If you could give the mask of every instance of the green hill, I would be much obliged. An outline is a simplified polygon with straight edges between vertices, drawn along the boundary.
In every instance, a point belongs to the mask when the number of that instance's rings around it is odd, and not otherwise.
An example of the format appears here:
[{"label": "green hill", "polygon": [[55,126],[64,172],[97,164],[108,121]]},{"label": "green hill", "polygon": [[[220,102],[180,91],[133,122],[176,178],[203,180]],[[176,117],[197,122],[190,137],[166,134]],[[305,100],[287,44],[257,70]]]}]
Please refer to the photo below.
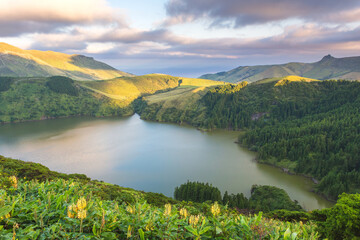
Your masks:
[{"label": "green hill", "polygon": [[207,86],[223,84],[217,81],[182,78],[158,74],[153,74],[144,76],[128,77],[123,77],[110,80],[92,81],[75,81],[66,77],[59,76],[44,78],[25,78],[0,77],[0,123],[47,119],[52,118],[74,116],[121,116],[133,114],[133,108],[131,104],[135,99],[141,96],[152,94],[160,90],[165,91],[176,88],[180,85],[186,87],[197,86]]},{"label": "green hill", "polygon": [[62,53],[49,51],[25,50],[20,49],[5,43],[0,43],[0,76],[21,77],[46,77],[58,75],[69,77],[76,80],[97,80],[110,79],[122,76],[132,76],[131,74],[120,71],[104,63],[97,61],[92,58],[80,55],[70,55]]},{"label": "green hill", "polygon": [[335,58],[330,55],[327,55],[320,61],[313,63],[299,63],[295,62],[291,63],[276,65],[243,66],[231,70],[226,72],[221,72],[214,74],[206,74],[201,76],[200,78],[236,83],[241,81],[254,82],[267,78],[279,78],[291,75],[297,75],[303,77],[318,79],[320,80],[331,79],[360,80],[360,57]]},{"label": "green hill", "polygon": [[81,82],[81,85],[96,92],[104,95],[108,97],[116,99],[121,100],[129,104],[130,103],[137,98],[143,95],[149,95],[154,93],[160,90],[173,89],[177,87],[189,86],[198,87],[214,86],[224,84],[223,82],[213,81],[211,80],[197,79],[176,77],[168,75],[162,74],[148,74],[148,75],[129,77],[122,77],[110,80],[104,81],[87,81]]},{"label": "green hill", "polygon": [[0,77],[0,123],[49,119],[54,118],[74,116],[111,116],[115,115],[119,116],[132,114],[133,110],[125,105],[119,100],[112,99],[84,88],[78,82],[62,76],[57,77],[43,78],[22,78]]},{"label": "green hill", "polygon": [[137,111],[143,119],[181,123],[187,123],[202,129],[212,129],[219,128],[226,129],[243,130],[244,134],[239,137],[239,142],[253,150],[258,152],[258,161],[280,167],[290,172],[302,174],[313,178],[318,184],[314,186],[315,190],[325,195],[331,199],[336,199],[341,192],[354,193],[360,193],[360,157],[358,149],[360,149],[360,121],[358,115],[360,111],[360,82],[354,81],[320,81],[298,77],[285,77],[287,78],[268,79],[250,84],[243,82],[237,85],[230,84],[222,86],[216,86],[195,94],[185,90],[174,92],[156,94],[142,99],[137,104]]}]

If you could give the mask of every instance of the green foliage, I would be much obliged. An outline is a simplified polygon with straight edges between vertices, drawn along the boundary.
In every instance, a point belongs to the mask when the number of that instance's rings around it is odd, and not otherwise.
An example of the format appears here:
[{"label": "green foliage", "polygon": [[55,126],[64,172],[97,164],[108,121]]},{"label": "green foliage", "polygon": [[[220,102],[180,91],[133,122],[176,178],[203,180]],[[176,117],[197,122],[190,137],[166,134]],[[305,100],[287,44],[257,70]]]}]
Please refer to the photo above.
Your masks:
[{"label": "green foliage", "polygon": [[[72,178],[79,175],[69,175],[52,172],[39,164],[33,164],[2,157],[1,163],[4,168],[0,172],[0,183],[8,180],[9,184],[1,185],[0,194],[0,239],[126,239],[261,239],[295,239],[319,239],[314,224],[287,223],[263,218],[261,213],[253,216],[243,216],[216,204],[212,205],[205,203],[179,203],[160,194],[139,192],[134,190],[96,181],[90,181],[85,178]],[[28,171],[26,179],[19,178],[20,171],[26,171],[25,167],[42,169],[40,177],[35,175],[33,170]],[[43,180],[45,176],[51,176],[52,181]],[[14,175],[18,177],[15,184],[9,177],[14,180]]]},{"label": "green foliage", "polygon": [[255,127],[240,138],[240,142],[259,152],[260,161],[287,168],[294,172],[301,173],[312,176],[320,180],[320,184],[315,188],[320,192],[324,193],[332,199],[336,199],[338,195],[344,192],[359,192],[360,178],[359,168],[360,164],[360,154],[359,150],[360,136],[360,120],[358,116],[360,109],[360,83],[356,82],[332,81],[327,81],[319,83],[302,83],[306,85],[314,86],[318,92],[317,96],[301,102],[283,100],[270,114],[274,120],[269,119],[263,124],[266,126]]},{"label": "green foliage", "polygon": [[[152,206],[140,199],[135,204],[120,204],[115,201],[103,200],[93,194],[93,186],[81,184],[75,181],[57,180],[51,182],[19,181],[17,188],[11,188],[4,190],[0,190],[1,201],[0,206],[1,225],[0,238],[5,239],[10,239],[14,237],[18,239],[144,239],[318,239],[318,235],[313,224],[286,223],[262,218],[261,214],[248,217],[228,212],[225,208],[220,208],[216,215],[191,215],[191,206],[184,215],[184,207],[176,205],[165,205],[165,208]],[[81,214],[73,214],[74,211],[78,213],[80,208]],[[80,201],[85,204],[79,205]]]},{"label": "green foliage", "polygon": [[282,221],[286,221],[290,222],[295,221],[300,222],[298,221],[306,222],[310,220],[311,216],[308,212],[300,211],[291,211],[283,209],[279,209],[281,210],[276,210],[266,213],[265,216],[269,218],[277,219]]},{"label": "green foliage", "polygon": [[74,96],[78,96],[79,94],[78,89],[75,87],[74,82],[73,80],[67,77],[61,76],[51,76],[53,77],[49,77],[47,82],[46,84],[49,88],[51,90],[56,93],[68,94],[69,95]]},{"label": "green foliage", "polygon": [[166,204],[175,204],[178,202],[174,200],[170,198],[169,198],[164,195],[160,193],[155,193],[149,192],[145,194],[144,199],[148,203],[155,206],[160,207],[164,206]]},{"label": "green foliage", "polygon": [[188,181],[188,182],[175,188],[174,195],[174,199],[181,201],[188,201],[200,203],[207,202],[220,202],[232,209],[245,209],[260,212],[258,211],[267,212],[282,209],[290,211],[303,211],[302,207],[295,201],[292,201],[285,190],[272,186],[262,186],[254,185],[251,190],[251,196],[248,200],[242,193],[234,194],[229,194],[226,190],[222,198],[219,189],[207,183],[193,182]]},{"label": "green foliage", "polygon": [[249,209],[250,207],[249,200],[245,197],[243,193],[231,194],[229,195],[227,191],[225,191],[222,202],[230,208],[245,209]]},{"label": "green foliage", "polygon": [[14,79],[11,77],[0,77],[0,92],[6,91],[10,89],[12,82],[13,84]]},{"label": "green foliage", "polygon": [[325,212],[327,217],[324,225],[319,225],[324,229],[320,229],[320,231],[324,232],[329,239],[360,239],[360,194],[346,194],[344,193],[339,196],[339,200],[337,202],[335,206]]},{"label": "green foliage", "polygon": [[187,183],[180,185],[180,187],[176,187],[174,193],[174,197],[176,200],[183,201],[203,202],[207,201],[211,201],[213,202],[217,201],[221,201],[222,199],[220,190],[216,187],[215,187],[210,184],[206,183],[192,182],[188,181]]},{"label": "green foliage", "polygon": [[267,212],[275,210],[282,209],[293,211],[303,210],[301,206],[295,201],[292,201],[286,192],[282,189],[272,186],[263,186],[253,185],[251,191],[251,196],[249,200],[250,204],[250,208]]},{"label": "green foliage", "polygon": [[69,179],[75,179],[89,181],[90,179],[86,175],[82,174],[71,174],[67,175],[52,171],[48,168],[38,163],[28,162],[13,159],[4,157],[0,155],[0,167],[3,173],[5,173],[8,175],[14,175],[18,177],[33,180],[38,180],[42,181],[56,179],[56,178]]}]

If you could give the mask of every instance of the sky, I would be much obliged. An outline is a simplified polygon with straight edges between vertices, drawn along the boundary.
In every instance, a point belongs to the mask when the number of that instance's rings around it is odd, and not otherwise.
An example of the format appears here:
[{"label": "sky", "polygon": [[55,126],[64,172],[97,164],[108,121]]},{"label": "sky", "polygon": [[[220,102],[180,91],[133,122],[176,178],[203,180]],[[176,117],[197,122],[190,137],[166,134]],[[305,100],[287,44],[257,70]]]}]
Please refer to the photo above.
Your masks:
[{"label": "sky", "polygon": [[279,64],[289,62],[316,62],[328,54],[338,57],[360,56],[360,0],[354,0],[251,0],[96,0],[0,0],[0,41],[25,49],[49,50],[73,54],[80,54],[93,57],[123,71],[135,74],[162,73],[178,76],[197,77],[203,74],[229,70],[239,66],[270,64]]}]

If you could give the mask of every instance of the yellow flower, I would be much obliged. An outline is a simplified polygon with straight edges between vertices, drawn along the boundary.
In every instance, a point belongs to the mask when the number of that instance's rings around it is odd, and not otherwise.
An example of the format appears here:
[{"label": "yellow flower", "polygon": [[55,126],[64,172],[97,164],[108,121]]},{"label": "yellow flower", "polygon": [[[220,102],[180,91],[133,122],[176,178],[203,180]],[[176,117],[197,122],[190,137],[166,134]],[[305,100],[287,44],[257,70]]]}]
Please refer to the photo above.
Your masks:
[{"label": "yellow flower", "polygon": [[9,179],[11,183],[12,187],[17,188],[18,186],[18,182],[16,176],[12,176],[10,177],[9,178]]},{"label": "yellow flower", "polygon": [[164,215],[166,216],[170,216],[171,212],[171,206],[172,208],[171,204],[165,204],[165,208]]},{"label": "yellow flower", "polygon": [[189,224],[193,226],[191,227],[196,227],[196,225],[197,225],[199,221],[201,216],[200,215],[194,216],[196,215],[191,215],[189,219]]},{"label": "yellow flower", "polygon": [[220,208],[217,202],[216,202],[212,205],[211,210],[212,213],[215,217],[220,214]]},{"label": "yellow flower", "polygon": [[80,219],[85,219],[87,214],[86,210],[85,209],[81,209],[79,210],[78,210],[77,214],[77,218]]},{"label": "yellow flower", "polygon": [[86,198],[82,197],[77,201],[77,208],[78,210],[85,209],[87,204],[85,199]]},{"label": "yellow flower", "polygon": [[183,208],[181,209],[180,210],[180,214],[182,217],[187,218],[188,214],[188,213],[187,209]]},{"label": "yellow flower", "polygon": [[70,218],[74,218],[75,216],[75,214],[77,210],[77,208],[75,204],[71,204],[73,205],[69,205],[68,208],[67,216]]},{"label": "yellow flower", "polygon": [[130,214],[134,214],[135,212],[135,208],[130,205],[126,207],[126,209]]},{"label": "yellow flower", "polygon": [[0,218],[0,220],[1,220],[5,219],[10,218],[10,213],[9,213],[4,216]]},{"label": "yellow flower", "polygon": [[132,235],[132,228],[130,224],[128,227],[127,236],[127,238],[130,238]]},{"label": "yellow flower", "polygon": [[154,227],[153,227],[151,222],[147,224],[145,228],[146,231],[150,231],[154,229]]}]

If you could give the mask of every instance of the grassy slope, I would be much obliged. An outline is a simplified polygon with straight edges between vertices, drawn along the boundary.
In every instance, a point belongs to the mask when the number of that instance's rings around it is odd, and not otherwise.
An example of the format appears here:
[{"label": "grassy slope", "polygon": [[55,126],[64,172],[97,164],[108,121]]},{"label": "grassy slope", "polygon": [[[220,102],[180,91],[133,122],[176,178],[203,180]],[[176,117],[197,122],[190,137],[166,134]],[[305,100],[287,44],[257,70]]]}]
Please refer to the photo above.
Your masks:
[{"label": "grassy slope", "polygon": [[27,77],[45,77],[55,75],[61,75],[70,77],[77,80],[102,79],[109,79],[121,76],[130,76],[130,74],[117,70],[103,63],[96,61],[93,59],[78,55],[70,55],[62,53],[50,51],[27,50],[23,50],[7,44],[5,43],[0,43],[0,75],[4,76]]},{"label": "grassy slope", "polygon": [[[152,120],[163,122],[176,122],[180,123],[185,122],[196,121],[200,122],[204,121],[204,114],[198,114],[200,113],[204,113],[204,107],[200,104],[199,100],[206,94],[208,90],[216,86],[227,84],[227,83],[219,81],[214,81],[202,79],[180,78],[181,82],[180,86],[167,92],[157,93],[153,95],[142,98],[143,102],[138,109],[138,111],[143,119]],[[146,112],[141,112],[143,108]],[[192,118],[195,116],[196,114],[196,118]]]},{"label": "grassy slope", "polygon": [[159,74],[151,74],[147,75],[132,77],[123,77],[105,81],[90,81],[82,82],[81,84],[86,87],[111,98],[120,99],[129,104],[134,100],[140,96],[145,95],[152,94],[160,90],[164,90],[178,87],[179,86],[211,86],[215,85],[224,84],[223,82],[219,82],[210,80],[197,79],[174,77],[169,75]]}]

